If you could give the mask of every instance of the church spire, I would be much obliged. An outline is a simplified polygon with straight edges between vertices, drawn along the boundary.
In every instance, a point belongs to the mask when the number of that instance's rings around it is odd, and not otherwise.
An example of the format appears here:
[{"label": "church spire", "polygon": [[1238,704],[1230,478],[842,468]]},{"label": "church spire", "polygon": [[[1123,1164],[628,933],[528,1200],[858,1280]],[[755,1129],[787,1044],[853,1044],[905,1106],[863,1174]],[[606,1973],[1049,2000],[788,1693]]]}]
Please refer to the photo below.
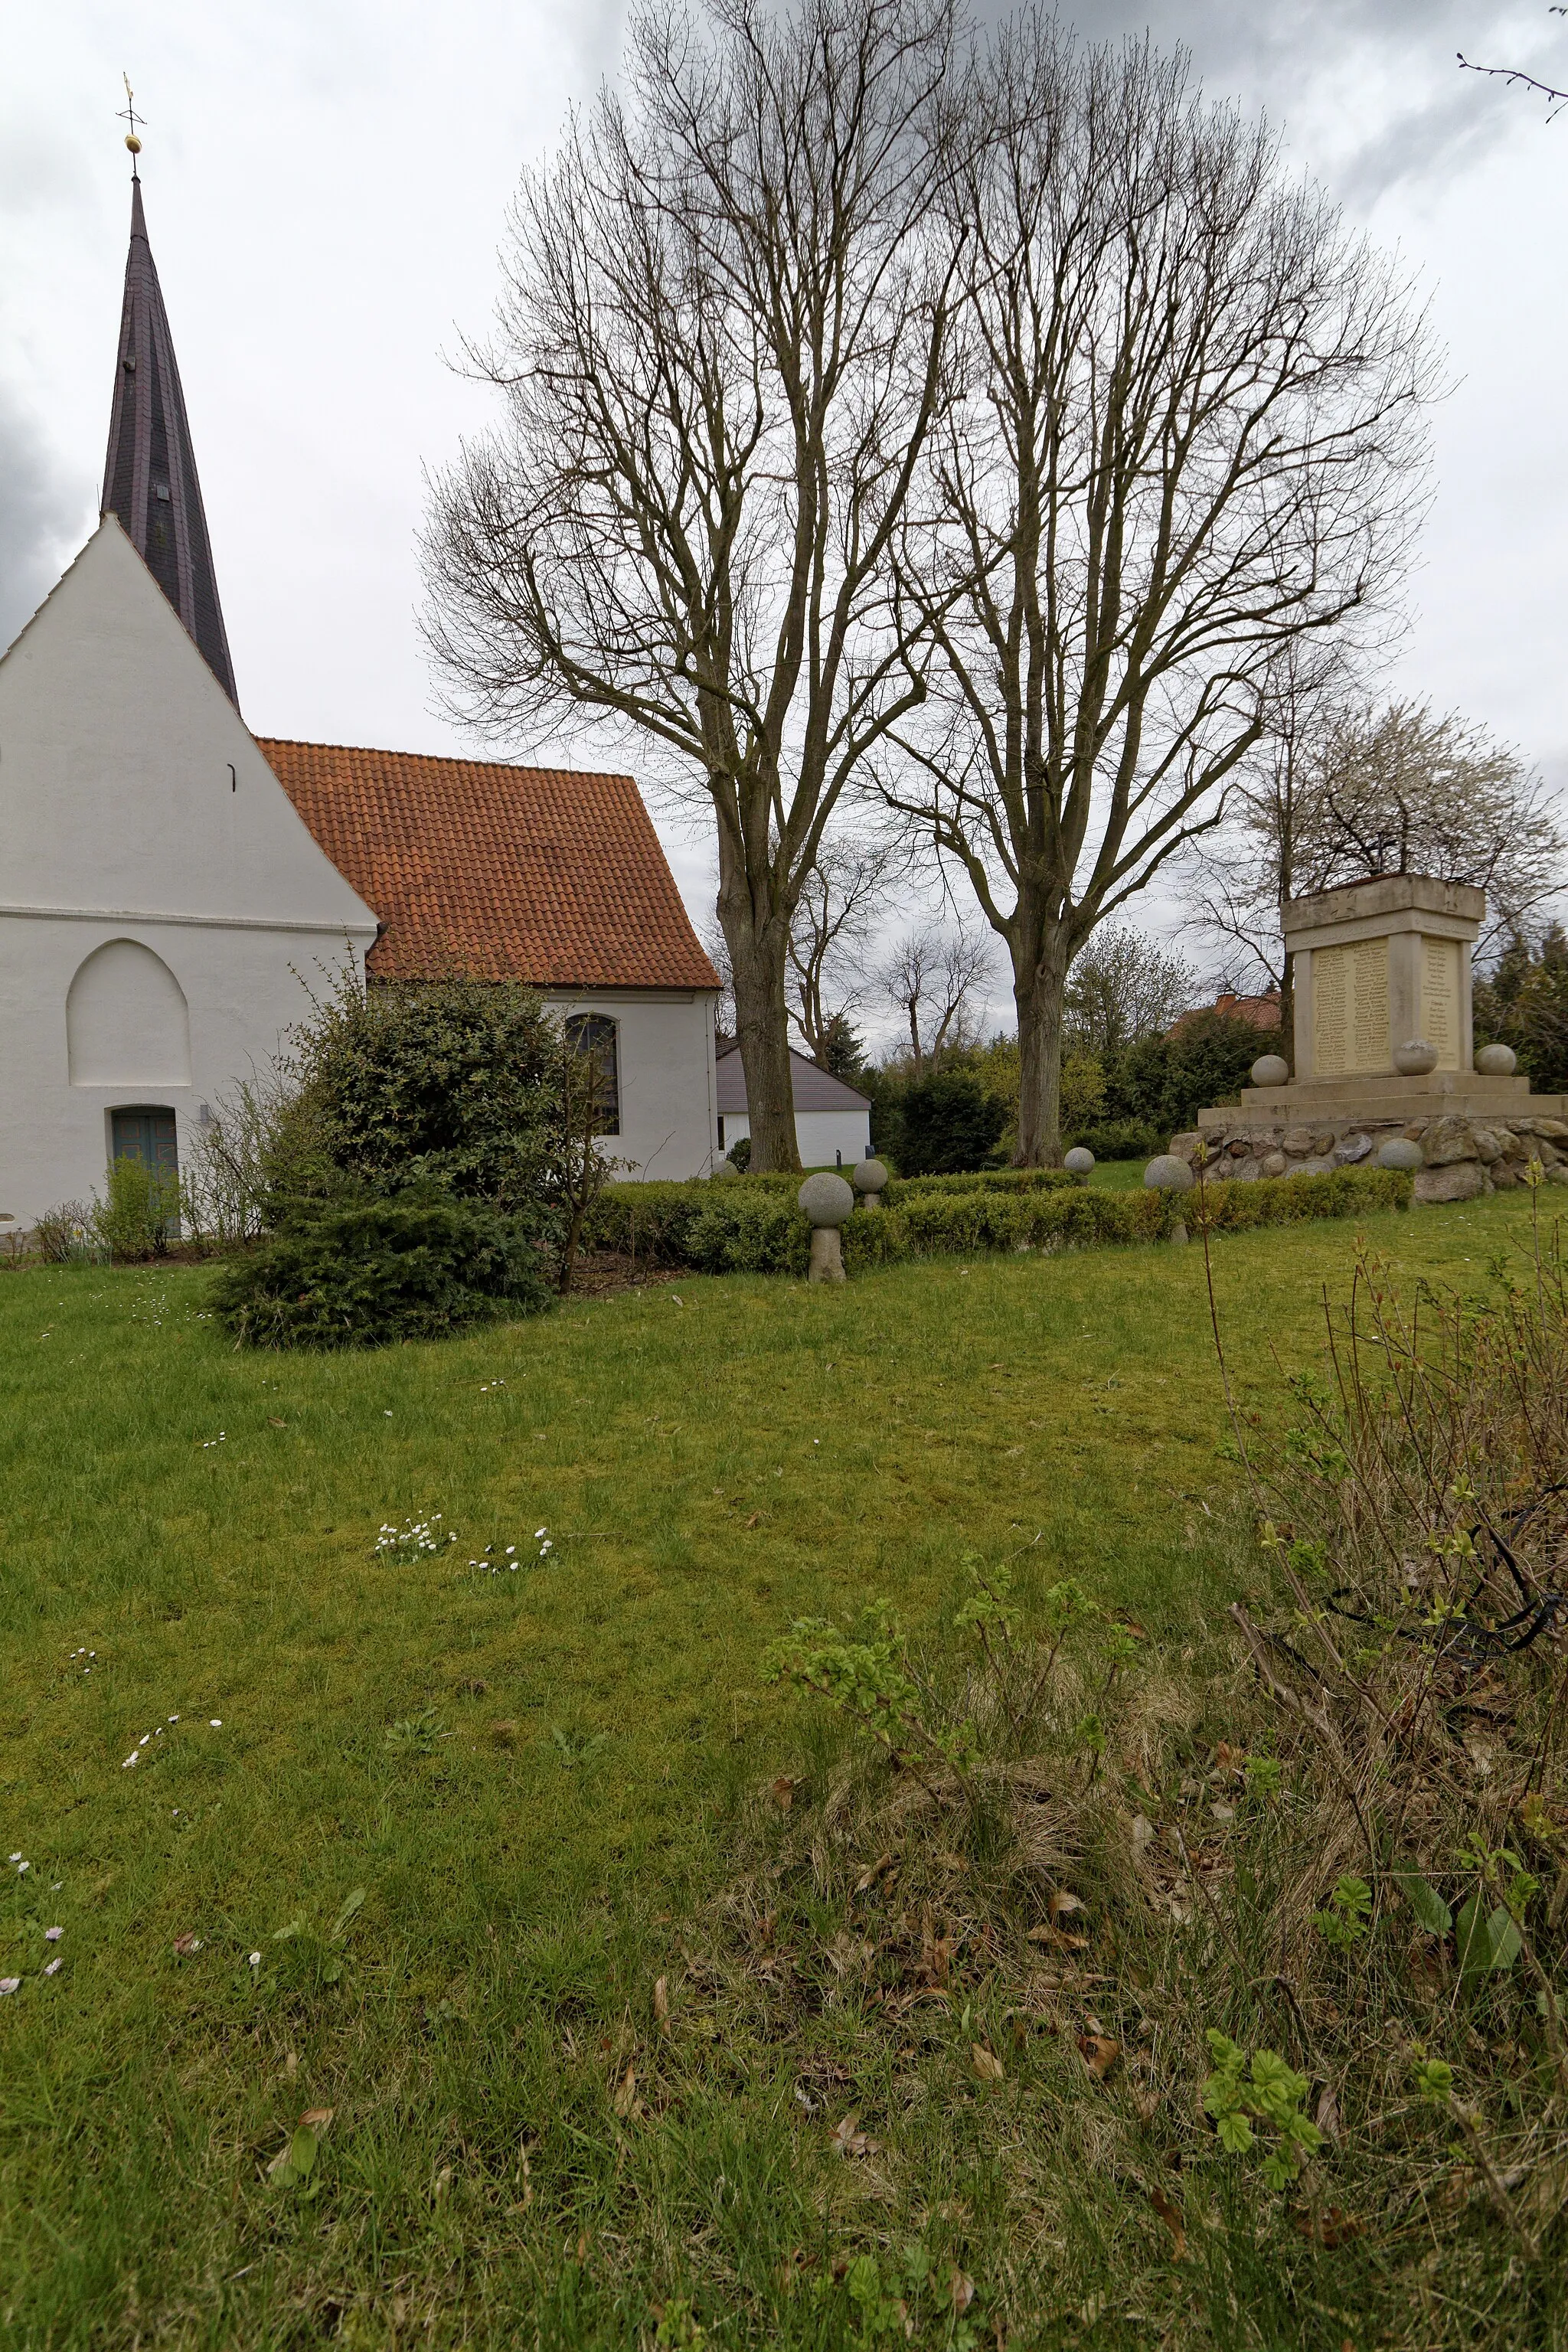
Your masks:
[{"label": "church spire", "polygon": [[133,161],[140,147],[134,122],[127,144],[132,151],[132,219],[117,368],[103,485],[103,511],[116,515],[231,701],[237,699],[181,383],[166,313],[147,234],[141,184]]}]

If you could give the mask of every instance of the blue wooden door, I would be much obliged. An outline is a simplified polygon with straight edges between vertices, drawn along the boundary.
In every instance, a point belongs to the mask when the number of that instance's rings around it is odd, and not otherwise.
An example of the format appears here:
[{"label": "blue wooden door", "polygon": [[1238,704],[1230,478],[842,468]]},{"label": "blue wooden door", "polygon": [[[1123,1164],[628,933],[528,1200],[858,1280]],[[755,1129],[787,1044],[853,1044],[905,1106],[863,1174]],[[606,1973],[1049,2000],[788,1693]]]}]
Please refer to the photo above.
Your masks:
[{"label": "blue wooden door", "polygon": [[119,1110],[112,1113],[112,1156],[140,1161],[155,1176],[177,1186],[178,1164],[175,1114],[170,1109],[153,1108]]}]

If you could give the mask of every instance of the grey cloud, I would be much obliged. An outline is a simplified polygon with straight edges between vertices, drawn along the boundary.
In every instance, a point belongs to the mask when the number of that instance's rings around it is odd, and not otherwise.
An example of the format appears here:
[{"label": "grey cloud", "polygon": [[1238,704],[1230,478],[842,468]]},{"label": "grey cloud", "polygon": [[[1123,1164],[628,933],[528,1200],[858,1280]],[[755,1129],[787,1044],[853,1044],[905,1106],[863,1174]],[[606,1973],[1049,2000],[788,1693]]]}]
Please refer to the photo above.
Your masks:
[{"label": "grey cloud", "polygon": [[37,419],[22,405],[12,390],[0,382],[0,648],[7,647],[47,593],[91,522],[80,510],[79,484],[50,446]]}]

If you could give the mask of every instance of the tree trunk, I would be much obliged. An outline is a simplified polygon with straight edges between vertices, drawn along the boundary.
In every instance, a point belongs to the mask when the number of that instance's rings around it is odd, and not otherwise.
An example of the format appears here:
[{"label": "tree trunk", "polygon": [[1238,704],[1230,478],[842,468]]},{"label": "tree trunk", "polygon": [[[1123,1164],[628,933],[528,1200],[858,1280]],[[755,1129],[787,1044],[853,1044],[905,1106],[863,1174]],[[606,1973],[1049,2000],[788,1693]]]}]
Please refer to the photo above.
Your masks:
[{"label": "tree trunk", "polygon": [[719,914],[731,958],[739,1045],[746,1084],[752,1169],[760,1172],[797,1170],[801,1167],[795,1129],[788,1041],[785,977],[788,919],[773,918],[759,930],[752,922],[749,895],[742,885],[738,890],[720,890]]},{"label": "tree trunk", "polygon": [[1048,922],[1041,926],[1037,952],[1030,957],[1021,972],[1015,965],[1015,990],[1020,1063],[1020,1095],[1017,1143],[1013,1164],[1024,1167],[1056,1166],[1061,1162],[1060,1097],[1068,942],[1065,928]]}]

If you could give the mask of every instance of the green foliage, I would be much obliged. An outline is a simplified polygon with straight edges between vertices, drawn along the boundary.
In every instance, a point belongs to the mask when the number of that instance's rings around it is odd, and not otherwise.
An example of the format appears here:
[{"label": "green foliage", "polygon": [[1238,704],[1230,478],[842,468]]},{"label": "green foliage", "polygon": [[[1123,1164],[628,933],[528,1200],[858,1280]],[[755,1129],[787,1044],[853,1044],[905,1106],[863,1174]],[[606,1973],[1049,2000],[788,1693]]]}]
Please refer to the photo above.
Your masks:
[{"label": "green foliage", "polygon": [[1165,1135],[1193,1127],[1200,1109],[1237,1100],[1255,1058],[1276,1044],[1247,1022],[1205,1011],[1184,1021],[1174,1034],[1147,1036],[1106,1059],[1104,1123],[1134,1121]]},{"label": "green foliage", "polygon": [[1294,2071],[1274,2051],[1259,2048],[1253,2053],[1249,2070],[1246,2051],[1212,2028],[1205,2035],[1215,2068],[1203,2085],[1203,2105],[1215,2121],[1220,2144],[1233,2154],[1250,2153],[1262,2135],[1267,2148],[1258,2170],[1268,2186],[1280,2191],[1289,2186],[1305,2158],[1321,2147],[1321,2134],[1303,2111],[1310,2086],[1308,2077]]},{"label": "green foliage", "polygon": [[918,1773],[933,1760],[950,1766],[962,1777],[973,1748],[973,1728],[966,1723],[952,1726],[928,1720],[930,1702],[908,1667],[905,1638],[890,1603],[877,1600],[867,1606],[858,1631],[845,1632],[826,1619],[801,1619],[765,1653],[762,1675],[768,1684],[784,1683],[827,1700],[880,1741],[892,1756]]},{"label": "green foliage", "polygon": [[1568,937],[1560,924],[1552,924],[1537,952],[1519,940],[1508,948],[1490,979],[1476,983],[1474,1007],[1476,1045],[1500,1042],[1515,1049],[1521,1067],[1538,1093],[1568,1093]]},{"label": "green foliage", "polygon": [[1008,1119],[1005,1102],[987,1088],[982,1077],[971,1069],[957,1067],[941,1069],[910,1086],[903,1097],[900,1166],[908,1176],[981,1169],[994,1155]]},{"label": "green foliage", "polygon": [[1170,1131],[1133,1118],[1081,1127],[1068,1127],[1064,1116],[1063,1139],[1068,1148],[1079,1146],[1089,1149],[1099,1161],[1146,1160],[1166,1150]]},{"label": "green foliage", "polygon": [[541,1240],[553,1218],[554,1165],[559,1141],[560,1037],[539,997],[516,984],[457,979],[431,983],[374,984],[362,995],[347,987],[322,1007],[298,1043],[291,1066],[297,1090],[280,1118],[268,1160],[272,1188],[284,1201],[368,1192],[385,1194],[435,1183],[457,1199],[481,1202],[510,1217],[525,1219]]},{"label": "green foliage", "polygon": [[95,1200],[91,1216],[93,1233],[114,1262],[139,1263],[166,1253],[171,1239],[178,1236],[179,1202],[177,1180],[129,1157],[116,1157],[110,1161],[107,1177],[107,1198]]},{"label": "green foliage", "polygon": [[369,1346],[440,1337],[499,1315],[535,1313],[550,1304],[553,1291],[545,1262],[520,1222],[429,1185],[392,1198],[297,1206],[288,1224],[220,1272],[211,1294],[214,1309],[244,1343],[269,1348]]},{"label": "green foliage", "polygon": [[1372,1906],[1372,1889],[1365,1880],[1351,1874],[1340,1875],[1326,1908],[1312,1914],[1312,1924],[1325,1941],[1340,1950],[1348,1949],[1365,1937]]}]

